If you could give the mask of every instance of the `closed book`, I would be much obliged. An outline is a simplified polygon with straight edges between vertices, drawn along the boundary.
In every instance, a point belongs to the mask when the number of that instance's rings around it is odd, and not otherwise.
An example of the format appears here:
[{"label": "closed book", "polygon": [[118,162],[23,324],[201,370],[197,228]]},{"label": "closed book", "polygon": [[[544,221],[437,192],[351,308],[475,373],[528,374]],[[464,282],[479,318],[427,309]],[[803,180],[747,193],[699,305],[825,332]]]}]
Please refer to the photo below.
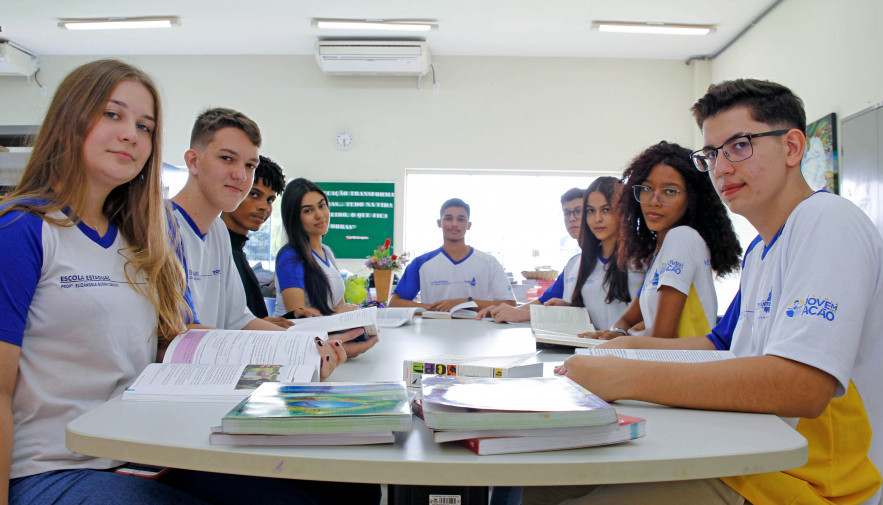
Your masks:
[{"label": "closed book", "polygon": [[487,429],[592,426],[616,422],[615,410],[608,403],[566,377],[505,378],[501,379],[441,376],[424,376],[421,392],[421,400],[424,420],[427,427],[433,429]]},{"label": "closed book", "polygon": [[553,435],[543,434],[524,436],[485,437],[462,439],[460,443],[479,455],[487,455],[545,451],[589,447],[616,444],[643,437],[645,433],[645,419],[618,414],[618,423],[614,424],[615,428],[607,430],[597,430],[593,427],[580,428],[576,433],[561,435]]},{"label": "closed book", "polygon": [[352,433],[308,434],[279,435],[245,434],[233,434],[220,432],[221,427],[215,427],[209,437],[211,445],[258,446],[311,446],[334,445],[361,445],[394,443],[395,439],[392,431]]},{"label": "closed book", "polygon": [[472,377],[504,378],[513,377],[539,377],[543,375],[543,364],[536,360],[536,352],[522,355],[471,357],[452,355],[437,355],[419,359],[406,360],[402,363],[404,367],[403,376],[406,384],[410,387],[420,387],[421,379],[424,375],[448,375]]},{"label": "closed book", "polygon": [[268,383],[262,385],[223,417],[221,424],[223,433],[280,435],[293,434],[343,433],[390,431],[405,431],[410,429],[411,419],[408,397],[404,383],[398,382],[358,383]]}]

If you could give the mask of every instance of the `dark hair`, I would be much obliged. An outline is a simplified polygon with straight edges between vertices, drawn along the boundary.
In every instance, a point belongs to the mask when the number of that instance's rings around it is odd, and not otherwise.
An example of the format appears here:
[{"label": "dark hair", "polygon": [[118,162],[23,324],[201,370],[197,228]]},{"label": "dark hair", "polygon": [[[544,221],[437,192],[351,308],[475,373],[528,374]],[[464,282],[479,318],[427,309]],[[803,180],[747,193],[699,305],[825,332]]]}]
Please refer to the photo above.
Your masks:
[{"label": "dark hair", "polygon": [[560,201],[562,205],[569,201],[576,199],[583,199],[585,191],[579,188],[572,188],[568,190],[561,196]]},{"label": "dark hair", "polygon": [[803,101],[786,87],[770,81],[750,79],[739,79],[711,85],[706,94],[694,104],[691,110],[700,128],[706,119],[738,106],[749,107],[751,119],[771,125],[806,130],[806,121]]},{"label": "dark hair", "polygon": [[440,217],[443,217],[445,210],[450,207],[461,207],[466,210],[467,218],[469,218],[470,214],[470,206],[462,200],[458,198],[453,198],[444,202],[441,207],[440,212]]},{"label": "dark hair", "polygon": [[254,174],[254,181],[259,182],[271,189],[274,193],[278,195],[284,191],[285,187],[285,178],[282,170],[280,166],[268,157],[259,155],[259,163]]},{"label": "dark hair", "polygon": [[633,187],[644,182],[653,168],[661,164],[671,167],[681,175],[686,186],[687,206],[685,214],[675,226],[689,226],[698,232],[710,250],[711,266],[718,276],[736,271],[739,267],[742,250],[725,207],[716,193],[708,175],[696,170],[691,159],[691,151],[676,144],[662,141],[645,150],[634,159],[622,175],[626,185],[619,203],[621,218],[618,245],[618,261],[621,268],[631,268],[635,270],[645,270],[649,265],[657,246],[657,235],[646,226],[640,204],[633,196]]},{"label": "dark hair", "polygon": [[262,142],[261,132],[257,124],[241,112],[226,108],[214,108],[205,111],[198,116],[191,131],[190,147],[204,147],[211,142],[216,132],[227,127],[236,128],[243,132],[256,147],[260,147]]},{"label": "dark hair", "polygon": [[288,237],[288,243],[300,257],[304,268],[304,279],[305,291],[311,305],[325,315],[332,314],[334,308],[330,306],[328,299],[331,288],[327,277],[312,254],[309,237],[304,230],[301,218],[301,208],[303,197],[310,192],[319,192],[328,202],[327,195],[315,183],[303,178],[298,178],[288,183],[283,193],[281,206],[283,226]]},{"label": "dark hair", "polygon": [[[579,242],[582,251],[576,285],[571,297],[571,305],[579,307],[586,307],[582,295],[582,287],[593,272],[601,252],[601,243],[591,231],[587,223],[585,211],[580,226]],[[631,302],[631,297],[628,286],[628,272],[619,265],[616,259],[616,248],[607,262],[603,285],[607,286],[607,295],[604,302],[610,304],[615,301]],[[616,209],[623,185],[621,181],[614,177],[599,177],[584,191],[583,206],[584,210],[588,203],[588,199],[591,193],[598,192],[604,195],[611,208]]]}]

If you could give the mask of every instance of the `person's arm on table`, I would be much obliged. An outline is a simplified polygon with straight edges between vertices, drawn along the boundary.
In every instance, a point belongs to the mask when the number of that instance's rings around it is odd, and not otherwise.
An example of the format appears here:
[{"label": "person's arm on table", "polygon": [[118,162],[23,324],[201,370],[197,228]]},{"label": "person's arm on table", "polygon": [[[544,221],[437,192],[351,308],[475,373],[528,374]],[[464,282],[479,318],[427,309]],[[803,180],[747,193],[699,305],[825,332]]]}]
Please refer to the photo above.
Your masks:
[{"label": "person's arm on table", "polygon": [[[643,320],[638,297],[635,297],[630,304],[619,320],[615,323],[613,327],[628,332],[632,331],[636,325],[643,323]],[[624,335],[621,331],[615,331],[607,329],[579,334],[579,337],[604,340],[610,340]]]},{"label": "person's arm on table", "polygon": [[340,303],[334,308],[334,313],[339,313],[352,311],[357,310],[362,307],[358,305],[349,303],[342,299]]},{"label": "person's arm on table", "polygon": [[[469,298],[456,298],[454,299],[448,299],[439,301],[433,304],[429,305],[428,310],[435,311],[449,311],[455,306],[469,301]],[[479,311],[485,308],[495,306],[499,304],[504,304],[514,308],[516,302],[508,300],[479,300],[475,299],[472,301],[476,304]]]},{"label": "person's arm on table", "polygon": [[548,306],[571,306],[571,303],[559,298],[552,298],[543,303],[543,305]]},{"label": "person's arm on table", "polygon": [[293,287],[291,288],[283,289],[281,293],[286,312],[291,312],[296,318],[321,316],[322,314],[317,309],[306,306],[306,297],[304,289]]},{"label": "person's arm on table", "polygon": [[285,328],[280,326],[258,318],[255,318],[245,325],[241,330],[251,330],[274,331],[285,331]]},{"label": "person's arm on table", "polygon": [[20,346],[0,341],[0,505],[6,505],[8,501],[8,488],[11,464],[11,456],[13,443],[14,427],[12,413],[12,401],[18,369],[18,363],[20,352]]},{"label": "person's arm on table", "polygon": [[429,310],[430,304],[416,302],[412,300],[405,299],[401,297],[397,294],[393,294],[389,304],[390,307],[412,307],[423,308]]},{"label": "person's arm on table", "polygon": [[278,317],[268,316],[270,317],[261,318],[265,321],[276,325],[282,327],[280,328],[286,329],[290,327],[294,324],[289,320],[282,317]]},{"label": "person's arm on table", "polygon": [[834,377],[814,367],[773,355],[739,358],[706,363],[677,363],[628,360],[612,356],[597,356],[575,355],[566,360],[557,372],[562,373],[607,401],[630,399],[686,408],[766,413],[787,417],[815,418],[821,414],[835,393],[837,382]]},{"label": "person's arm on table", "polygon": [[521,322],[530,320],[530,316],[529,303],[518,307],[514,307],[505,303],[501,303],[498,305],[486,307],[479,312],[476,319],[480,320],[486,317],[493,318],[495,323],[512,322]]}]

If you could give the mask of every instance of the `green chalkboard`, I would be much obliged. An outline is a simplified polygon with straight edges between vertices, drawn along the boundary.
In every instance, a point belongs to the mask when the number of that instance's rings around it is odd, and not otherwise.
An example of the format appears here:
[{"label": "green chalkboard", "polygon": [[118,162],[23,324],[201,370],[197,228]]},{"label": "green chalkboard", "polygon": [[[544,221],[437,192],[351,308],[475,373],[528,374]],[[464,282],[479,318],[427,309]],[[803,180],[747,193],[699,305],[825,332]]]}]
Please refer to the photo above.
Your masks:
[{"label": "green chalkboard", "polygon": [[329,246],[337,258],[348,259],[361,259],[371,255],[378,245],[382,244],[387,238],[392,239],[394,231],[394,197],[395,183],[347,182],[318,182],[316,183],[326,194],[329,201],[331,216],[331,222],[329,232],[323,239],[323,244]]}]

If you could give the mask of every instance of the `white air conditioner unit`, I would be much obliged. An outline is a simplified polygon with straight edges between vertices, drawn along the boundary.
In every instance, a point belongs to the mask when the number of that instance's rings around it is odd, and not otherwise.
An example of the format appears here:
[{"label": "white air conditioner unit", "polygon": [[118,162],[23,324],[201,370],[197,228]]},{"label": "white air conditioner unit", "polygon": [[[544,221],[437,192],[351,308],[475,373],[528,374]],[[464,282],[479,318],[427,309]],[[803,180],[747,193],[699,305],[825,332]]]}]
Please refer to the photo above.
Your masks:
[{"label": "white air conditioner unit", "polygon": [[315,45],[317,62],[324,73],[331,75],[382,75],[421,76],[429,72],[430,57],[426,41],[352,41],[318,40]]},{"label": "white air conditioner unit", "polygon": [[0,41],[0,75],[20,75],[30,77],[34,75],[40,68],[37,56],[18,46],[8,41]]}]

